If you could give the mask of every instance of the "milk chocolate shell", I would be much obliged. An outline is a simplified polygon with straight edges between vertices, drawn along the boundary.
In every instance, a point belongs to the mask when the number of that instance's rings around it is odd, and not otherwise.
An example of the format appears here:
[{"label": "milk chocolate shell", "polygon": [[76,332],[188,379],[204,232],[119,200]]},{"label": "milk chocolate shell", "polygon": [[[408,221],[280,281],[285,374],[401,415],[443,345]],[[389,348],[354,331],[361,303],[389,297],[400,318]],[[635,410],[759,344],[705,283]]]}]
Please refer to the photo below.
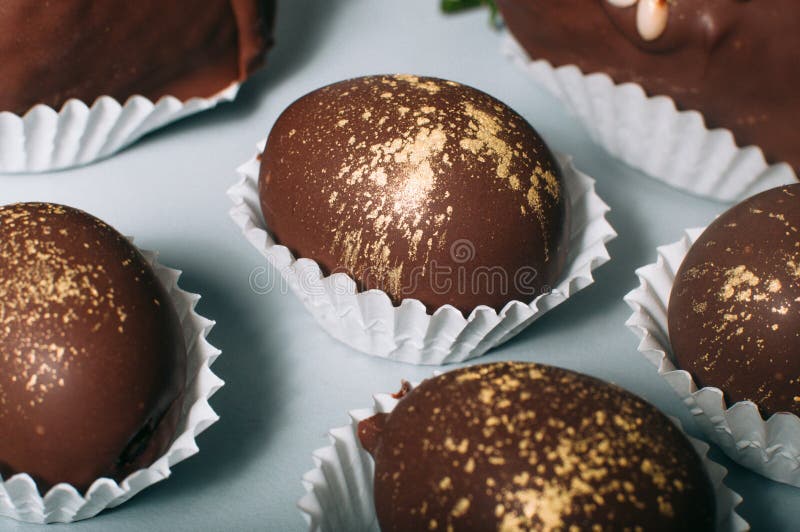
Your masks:
[{"label": "milk chocolate shell", "polygon": [[795,123],[800,107],[794,88],[800,78],[800,4],[794,0],[637,0],[497,0],[497,4],[509,29],[533,59],[545,59],[557,66],[576,64],[584,73],[605,72],[617,83],[632,82],[640,84],[649,95],[670,95],[681,109],[701,111],[709,126],[731,129],[739,146],[758,144],[770,162],[785,161],[800,170],[800,138]]},{"label": "milk chocolate shell", "polygon": [[425,381],[401,399],[391,414],[379,414],[360,423],[358,436],[375,460],[375,506],[381,530],[567,530],[575,529],[628,530],[715,530],[715,495],[699,456],[682,432],[654,407],[616,386],[567,370],[532,363],[502,362],[459,369]]},{"label": "milk chocolate shell", "polygon": [[689,371],[699,387],[712,386],[722,390],[728,403],[749,400],[755,403],[764,417],[776,412],[790,412],[800,415],[800,184],[768,190],[740,203],[717,218],[694,243],[677,272],[670,297],[668,312],[669,337],[678,367]]},{"label": "milk chocolate shell", "polygon": [[99,477],[110,477],[119,481],[136,469],[148,466],[165,452],[171,442],[180,413],[186,377],[186,351],[176,312],[166,293],[139,252],[124,237],[103,222],[79,210],[54,204],[26,203],[0,207],[0,407],[0,473],[5,479],[16,473],[29,473],[43,492],[58,482],[67,482],[83,492]]},{"label": "milk chocolate shell", "polygon": [[43,6],[28,0],[4,0],[0,12],[0,77],[3,81],[0,93],[0,110],[22,115],[36,104],[43,103],[57,109],[72,97],[90,104],[99,96],[108,95],[122,102],[134,95],[142,95],[153,101],[164,95],[172,95],[182,100],[194,97],[209,97],[237,81],[241,81],[260,66],[270,43],[276,0],[212,0],[204,2],[189,0],[139,0],[132,2],[121,0],[60,0]]},{"label": "milk chocolate shell", "polygon": [[297,256],[316,260],[326,273],[343,272],[350,274],[362,289],[384,289],[396,304],[403,298],[418,298],[430,312],[447,303],[467,313],[480,304],[499,309],[514,298],[528,303],[558,281],[566,260],[568,231],[567,204],[560,169],[542,139],[520,115],[487,94],[451,81],[407,75],[386,75],[350,79],[314,91],[290,105],[278,119],[269,136],[260,169],[259,190],[265,221],[274,238]]}]

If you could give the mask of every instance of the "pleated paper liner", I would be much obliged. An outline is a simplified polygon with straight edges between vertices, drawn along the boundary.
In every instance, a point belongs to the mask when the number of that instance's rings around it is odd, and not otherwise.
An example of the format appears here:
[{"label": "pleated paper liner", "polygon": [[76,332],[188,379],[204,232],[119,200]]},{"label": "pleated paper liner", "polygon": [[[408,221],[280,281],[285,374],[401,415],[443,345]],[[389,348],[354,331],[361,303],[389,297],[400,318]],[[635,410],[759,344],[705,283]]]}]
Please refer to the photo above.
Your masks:
[{"label": "pleated paper liner", "polygon": [[185,117],[211,108],[224,101],[233,101],[240,85],[237,81],[213,96],[206,98],[193,98],[184,102],[172,96],[165,96],[154,102],[142,96],[132,96],[122,103],[109,96],[101,96],[90,106],[79,100],[71,99],[58,111],[44,104],[35,105],[23,117],[9,112],[0,112],[0,173],[28,173],[52,171],[84,165],[107,157],[130,145],[146,134]]},{"label": "pleated paper liner", "polygon": [[691,246],[705,229],[688,229],[680,241],[658,248],[658,261],[636,270],[641,285],[625,296],[626,303],[634,310],[626,325],[641,339],[637,350],[656,367],[659,375],[667,381],[687,406],[707,438],[719,446],[732,460],[770,479],[800,487],[800,417],[790,413],[777,413],[765,420],[754,403],[747,401],[738,402],[728,407],[720,389],[712,387],[699,388],[688,372],[678,369],[673,361],[668,333],[667,312],[670,294],[676,273]]},{"label": "pleated paper liner", "polygon": [[[405,299],[396,308],[386,293],[379,290],[358,291],[352,278],[342,273],[325,276],[316,262],[305,258],[296,259],[286,247],[276,244],[269,234],[261,213],[258,191],[259,160],[255,157],[237,169],[242,179],[227,192],[235,205],[229,213],[249,242],[262,253],[317,321],[331,336],[364,353],[409,363],[438,365],[459,362],[479,356],[513,337],[546,312],[593,282],[592,271],[610,259],[605,244],[617,235],[605,219],[608,207],[595,192],[593,179],[577,170],[566,156],[556,155],[564,175],[564,182],[571,205],[572,222],[567,263],[561,280],[549,293],[541,294],[532,302],[511,301],[499,312],[486,306],[479,306],[466,318],[454,307],[445,304],[430,315],[417,299]],[[266,142],[261,142],[258,152],[262,152]]]},{"label": "pleated paper liner", "polygon": [[725,129],[708,129],[701,114],[695,111],[678,111],[673,100],[665,96],[648,97],[642,87],[633,83],[617,84],[605,73],[585,74],[575,65],[554,67],[548,61],[531,59],[525,49],[508,33],[503,44],[505,54],[535,81],[563,103],[581,123],[594,141],[615,157],[656,179],[678,189],[723,202],[735,202],[762,191],[782,185],[797,182],[797,176],[787,163],[768,165],[760,148],[755,146],[737,147],[732,133]]},{"label": "pleated paper liner", "polygon": [[175,439],[165,454],[150,466],[132,473],[120,483],[108,478],[97,479],[85,494],[81,494],[73,486],[64,483],[53,486],[43,497],[29,474],[21,473],[0,481],[0,515],[31,523],[71,522],[91,518],[107,508],[118,506],[149,486],[170,476],[172,466],[198,452],[196,437],[219,419],[207,401],[224,383],[210,370],[210,366],[221,352],[206,341],[206,337],[215,323],[195,313],[194,308],[201,296],[181,290],[177,284],[180,272],[159,264],[153,252],[141,251],[170,296],[179,316],[187,348],[187,384],[182,413],[177,426]]},{"label": "pleated paper liner", "polygon": [[[379,528],[373,502],[374,460],[361,446],[357,434],[357,426],[359,422],[376,414],[391,412],[399,401],[388,394],[375,395],[372,408],[350,411],[350,424],[330,430],[329,435],[330,445],[312,452],[312,459],[315,467],[303,476],[302,481],[306,494],[297,502],[310,532],[332,532],[341,530],[379,532]],[[742,501],[741,496],[722,483],[728,471],[707,457],[708,445],[689,436],[688,438],[702,459],[716,492],[718,532],[739,532],[749,530],[749,525],[734,510]]]}]

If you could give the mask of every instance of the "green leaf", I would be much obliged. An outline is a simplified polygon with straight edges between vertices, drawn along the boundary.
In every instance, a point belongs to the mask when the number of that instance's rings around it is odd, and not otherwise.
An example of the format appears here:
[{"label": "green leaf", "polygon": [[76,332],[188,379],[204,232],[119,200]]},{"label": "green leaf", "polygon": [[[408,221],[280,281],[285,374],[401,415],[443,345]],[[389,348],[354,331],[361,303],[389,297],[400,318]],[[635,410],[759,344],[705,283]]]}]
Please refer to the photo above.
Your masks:
[{"label": "green leaf", "polygon": [[483,0],[441,0],[441,9],[447,13],[451,13],[459,11],[470,8],[478,7],[484,4],[486,2]]},{"label": "green leaf", "polygon": [[490,13],[490,22],[497,28],[501,27],[502,23],[495,0],[441,0],[441,8],[444,13],[452,13],[472,8],[483,6],[488,6]]}]

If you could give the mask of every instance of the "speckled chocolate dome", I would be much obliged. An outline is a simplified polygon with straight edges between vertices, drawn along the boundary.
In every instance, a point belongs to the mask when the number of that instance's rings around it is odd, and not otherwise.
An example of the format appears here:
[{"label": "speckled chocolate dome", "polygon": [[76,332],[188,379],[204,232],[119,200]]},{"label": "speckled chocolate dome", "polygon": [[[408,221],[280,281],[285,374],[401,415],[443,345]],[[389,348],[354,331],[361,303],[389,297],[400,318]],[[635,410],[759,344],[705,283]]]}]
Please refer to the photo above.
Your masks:
[{"label": "speckled chocolate dome", "polygon": [[526,121],[507,106],[481,91],[450,81],[406,75],[361,77],[332,84],[302,97],[285,110],[272,129],[262,158],[259,187],[263,214],[273,236],[297,256],[316,260],[326,272],[346,272],[355,278],[362,289],[377,288],[386,291],[396,304],[403,298],[418,298],[431,311],[447,303],[467,313],[480,304],[500,309],[512,299],[529,302],[558,281],[566,260],[568,231],[567,204],[560,169],[542,139]]},{"label": "speckled chocolate dome", "polygon": [[0,207],[0,403],[0,473],[5,479],[16,473],[28,473],[35,479],[42,493],[57,482],[68,482],[82,492],[96,479],[103,476],[121,480],[134,470],[148,466],[165,452],[172,440],[181,411],[186,369],[186,351],[178,317],[168,296],[148,264],[126,238],[95,217],[70,207],[41,203],[24,203]]},{"label": "speckled chocolate dome", "polygon": [[375,505],[382,532],[413,530],[573,530],[592,530],[594,525],[603,530],[715,530],[715,494],[700,457],[682,432],[654,407],[622,389],[590,377],[554,367],[522,362],[502,362],[463,368],[426,380],[402,398],[390,414],[380,414],[359,423],[359,436],[375,460]]},{"label": "speckled chocolate dome", "polygon": [[722,390],[729,404],[744,400],[754,401],[764,417],[776,412],[790,412],[800,415],[800,185],[790,185],[763,192],[733,207],[711,223],[690,249],[676,275],[669,302],[668,319],[670,341],[678,366],[690,372],[699,386],[713,386]]}]

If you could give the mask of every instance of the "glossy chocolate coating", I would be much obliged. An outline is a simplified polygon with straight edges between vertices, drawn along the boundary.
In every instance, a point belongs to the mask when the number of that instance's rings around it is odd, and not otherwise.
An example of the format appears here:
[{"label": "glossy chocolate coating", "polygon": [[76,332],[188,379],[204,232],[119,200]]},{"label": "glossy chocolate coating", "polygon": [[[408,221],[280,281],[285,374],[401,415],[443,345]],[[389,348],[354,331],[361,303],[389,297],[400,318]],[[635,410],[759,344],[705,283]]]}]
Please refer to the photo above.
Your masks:
[{"label": "glossy chocolate coating", "polygon": [[172,95],[182,100],[213,95],[237,80],[243,80],[261,64],[270,44],[276,0],[171,0],[167,2],[159,0],[61,0],[44,5],[26,0],[3,0],[0,10],[0,77],[3,81],[0,93],[0,110],[23,114],[36,104],[43,103],[57,109],[72,97],[91,105],[98,96],[109,95],[122,102],[134,95],[143,95],[154,101],[165,95]]},{"label": "glossy chocolate coating", "polygon": [[597,524],[604,530],[715,530],[715,494],[700,457],[682,432],[654,407],[620,388],[575,372],[533,363],[502,362],[463,368],[425,381],[401,399],[391,414],[380,414],[359,424],[359,435],[375,461],[375,505],[382,532],[413,530],[572,530],[590,530]]},{"label": "glossy chocolate coating", "polygon": [[178,316],[171,301],[146,261],[124,236],[99,220],[79,210],[54,204],[26,203],[0,207],[0,473],[5,478],[20,472],[32,475],[42,493],[58,482],[67,482],[84,492],[96,478],[110,477],[119,481],[133,471],[151,464],[164,453],[174,436],[181,409],[186,376],[186,350]]},{"label": "glossy chocolate coating", "polygon": [[568,235],[567,202],[559,168],[548,148],[529,124],[513,110],[483,92],[450,81],[406,75],[388,75],[350,79],[314,91],[290,105],[275,123],[262,156],[259,187],[263,215],[273,236],[297,256],[316,260],[328,272],[346,272],[355,278],[362,289],[377,288],[386,291],[396,304],[403,298],[418,298],[430,312],[447,303],[467,313],[480,304],[500,309],[512,299],[529,302],[558,280],[566,260]]},{"label": "glossy chocolate coating", "polygon": [[677,0],[669,2],[669,16],[665,32],[653,41],[647,42],[640,37],[635,24],[636,7],[618,8],[603,0],[496,0],[510,30],[534,59],[545,59],[557,66],[575,64],[585,73],[605,72],[618,83],[633,82],[640,84],[648,94],[671,96],[680,108],[701,111],[710,127],[730,128],[740,146],[755,144],[763,149],[768,160],[774,162],[785,161],[800,170],[800,136],[795,122],[800,110],[796,87],[800,81],[800,3],[795,0]]},{"label": "glossy chocolate coating", "polygon": [[730,209],[710,224],[690,249],[677,272],[668,307],[669,335],[677,366],[690,372],[699,386],[713,386],[722,390],[729,404],[744,400],[754,401],[764,416],[783,411],[800,415],[800,184],[768,190],[752,197]]}]

